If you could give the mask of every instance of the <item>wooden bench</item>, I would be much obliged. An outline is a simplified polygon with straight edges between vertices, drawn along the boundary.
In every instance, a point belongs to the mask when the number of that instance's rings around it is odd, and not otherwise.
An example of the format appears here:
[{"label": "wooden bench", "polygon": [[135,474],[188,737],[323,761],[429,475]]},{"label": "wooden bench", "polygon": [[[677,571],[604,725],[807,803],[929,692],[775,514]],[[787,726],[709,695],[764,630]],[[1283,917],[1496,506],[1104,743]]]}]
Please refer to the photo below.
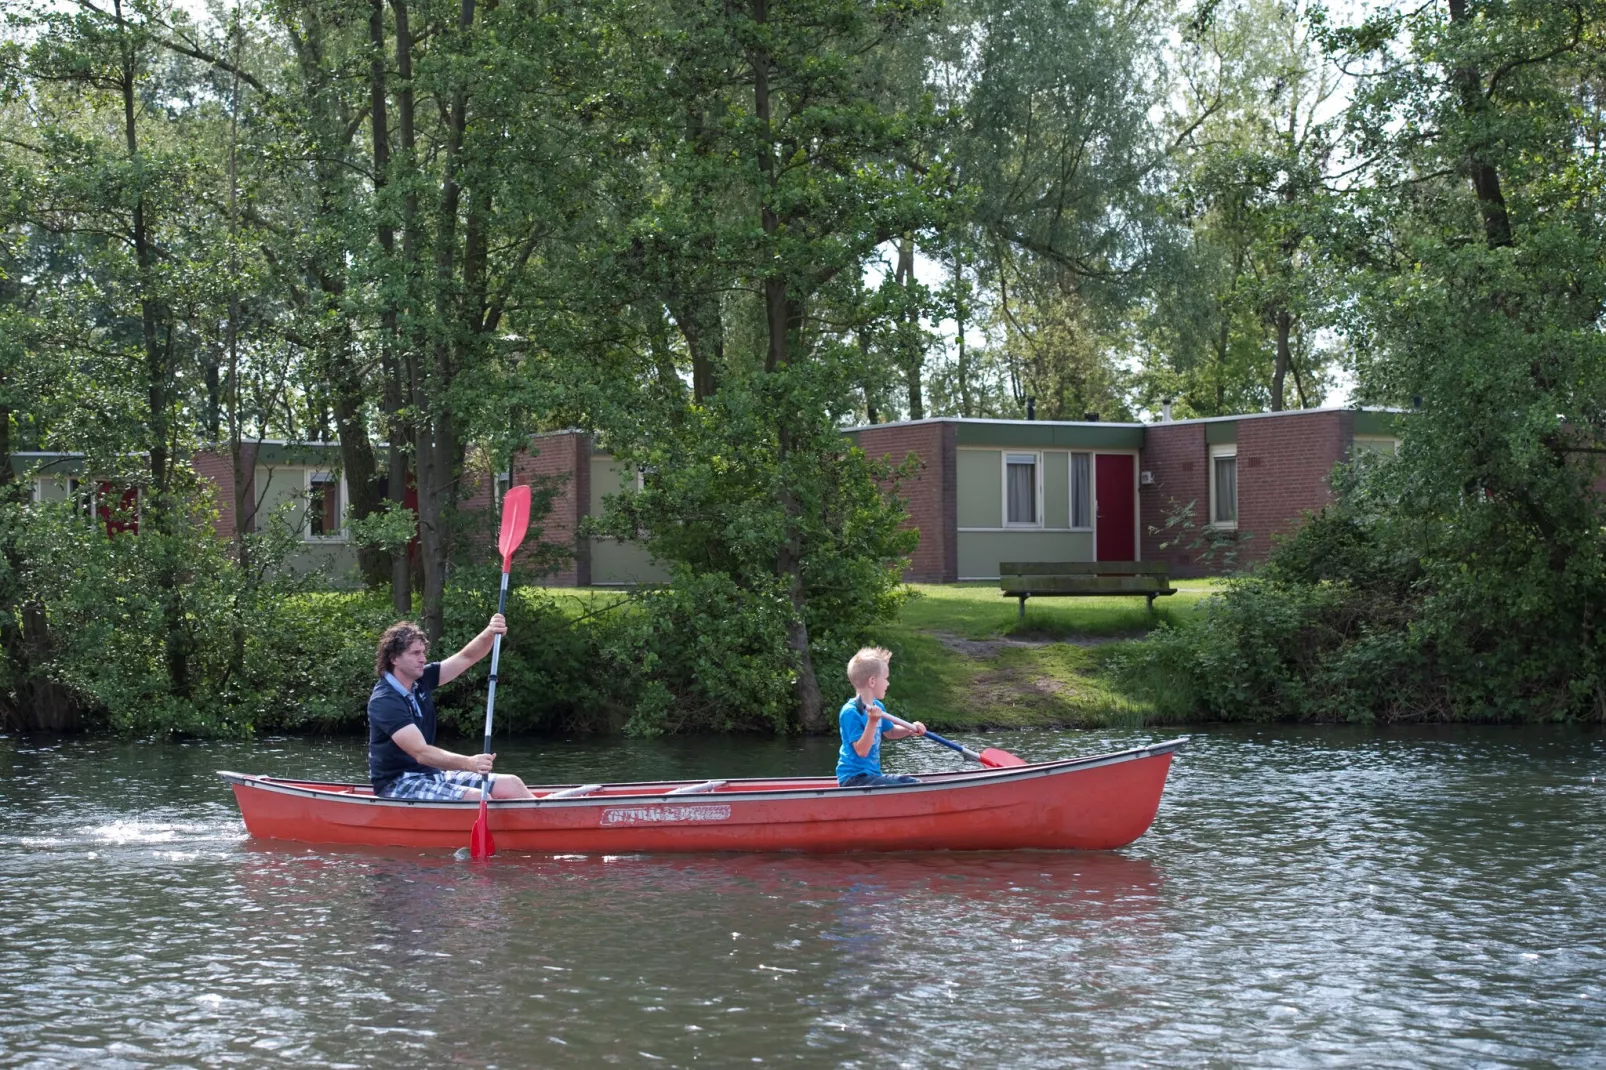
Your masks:
[{"label": "wooden bench", "polygon": [[1019,616],[1023,619],[1026,600],[1030,597],[1142,595],[1147,599],[1147,607],[1152,612],[1154,598],[1177,593],[1169,584],[1166,564],[1162,562],[1135,562],[1102,561],[1096,562],[1008,562],[1000,564],[1000,585],[1004,596],[1019,598]]}]

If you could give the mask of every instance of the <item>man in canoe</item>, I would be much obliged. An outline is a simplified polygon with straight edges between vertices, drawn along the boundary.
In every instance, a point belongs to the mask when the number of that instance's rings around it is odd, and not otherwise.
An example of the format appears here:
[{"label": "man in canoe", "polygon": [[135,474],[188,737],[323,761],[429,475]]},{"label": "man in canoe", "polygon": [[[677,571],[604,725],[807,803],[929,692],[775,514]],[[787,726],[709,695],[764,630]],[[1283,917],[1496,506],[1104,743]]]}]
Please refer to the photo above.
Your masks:
[{"label": "man in canoe", "polygon": [[[482,632],[451,657],[439,662],[427,662],[429,640],[421,628],[410,622],[400,622],[388,628],[379,641],[376,659],[377,680],[368,703],[370,776],[376,796],[431,801],[477,800],[494,763],[495,754],[462,755],[435,746],[436,712],[432,692],[461,675],[491,650],[495,636],[506,634],[506,619],[498,612]],[[511,775],[492,776],[492,799],[525,799],[533,797],[519,777]]]},{"label": "man in canoe", "polygon": [[894,740],[913,735],[925,735],[926,727],[916,720],[907,728],[896,726],[888,720],[882,702],[890,682],[890,652],[881,648],[866,647],[858,651],[849,661],[847,671],[848,680],[856,689],[856,696],[844,704],[839,713],[841,744],[836,771],[839,785],[854,787],[868,787],[918,783],[917,777],[883,774],[880,761],[880,743],[882,738]]}]

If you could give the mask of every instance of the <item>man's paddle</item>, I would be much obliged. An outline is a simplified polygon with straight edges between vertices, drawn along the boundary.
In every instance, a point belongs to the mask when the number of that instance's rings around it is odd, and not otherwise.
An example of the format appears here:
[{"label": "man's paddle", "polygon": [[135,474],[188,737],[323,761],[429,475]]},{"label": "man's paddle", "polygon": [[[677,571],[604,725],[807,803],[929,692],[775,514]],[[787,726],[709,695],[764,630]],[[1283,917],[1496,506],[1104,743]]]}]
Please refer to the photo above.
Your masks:
[{"label": "man's paddle", "polygon": [[[530,489],[528,485],[510,486],[503,499],[501,527],[498,545],[502,558],[502,570],[497,614],[505,614],[512,555],[521,543],[527,531],[530,509]],[[488,824],[488,800],[491,793],[491,774],[486,774],[481,793],[478,816],[471,830],[470,857],[481,861],[495,854],[495,846]],[[491,754],[494,702],[497,684],[501,635],[497,633],[493,642],[482,753]]]},{"label": "man's paddle", "polygon": [[[978,753],[962,745],[949,740],[928,730],[923,737],[960,753],[967,758],[992,768],[1002,768],[1023,766],[1029,763],[1010,753],[996,748],[989,748]],[[910,723],[894,715],[885,712],[882,714],[896,726],[908,729],[913,728]]]}]

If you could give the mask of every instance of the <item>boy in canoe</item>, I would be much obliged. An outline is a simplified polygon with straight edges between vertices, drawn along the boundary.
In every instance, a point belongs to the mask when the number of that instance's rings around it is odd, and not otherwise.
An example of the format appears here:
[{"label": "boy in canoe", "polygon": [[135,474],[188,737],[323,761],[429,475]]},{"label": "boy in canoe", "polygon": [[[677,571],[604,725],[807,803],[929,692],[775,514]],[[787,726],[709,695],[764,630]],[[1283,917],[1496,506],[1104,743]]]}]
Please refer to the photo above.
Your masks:
[{"label": "boy in canoe", "polygon": [[[459,676],[491,650],[496,635],[506,634],[505,617],[496,613],[486,628],[452,657],[440,662],[427,662],[429,640],[421,628],[408,621],[391,626],[380,639],[376,657],[377,680],[368,703],[370,776],[376,796],[432,801],[476,800],[494,762],[495,754],[461,755],[435,746],[436,713],[432,692]],[[518,776],[500,775],[491,778],[493,799],[525,799],[533,797]]]},{"label": "boy in canoe", "polygon": [[867,787],[918,783],[917,777],[883,774],[880,761],[880,744],[883,737],[890,740],[926,733],[925,725],[917,721],[907,728],[894,725],[887,717],[882,701],[890,684],[890,652],[882,648],[865,647],[858,651],[849,661],[847,671],[848,680],[856,689],[856,696],[844,704],[839,713],[841,744],[836,772],[840,786]]}]

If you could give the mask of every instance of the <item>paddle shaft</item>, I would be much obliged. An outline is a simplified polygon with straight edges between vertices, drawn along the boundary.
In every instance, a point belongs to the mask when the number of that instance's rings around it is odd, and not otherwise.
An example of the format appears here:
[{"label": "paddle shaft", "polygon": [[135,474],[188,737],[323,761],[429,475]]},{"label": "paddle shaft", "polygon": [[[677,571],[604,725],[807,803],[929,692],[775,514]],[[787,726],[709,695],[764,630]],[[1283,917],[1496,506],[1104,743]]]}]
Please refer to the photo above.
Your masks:
[{"label": "paddle shaft", "polygon": [[[495,634],[493,641],[493,648],[489,679],[487,706],[482,753],[491,753],[494,704],[498,675],[500,647],[502,638],[501,634]],[[502,573],[497,614],[505,614],[510,572],[505,569]],[[490,778],[488,773],[486,779],[486,790],[489,791]]]},{"label": "paddle shaft", "polygon": [[[923,734],[925,738],[956,751],[972,761],[982,762],[980,754],[928,730]],[[908,722],[883,710],[883,716],[889,720],[896,726],[907,729],[912,729],[912,725]]]}]

